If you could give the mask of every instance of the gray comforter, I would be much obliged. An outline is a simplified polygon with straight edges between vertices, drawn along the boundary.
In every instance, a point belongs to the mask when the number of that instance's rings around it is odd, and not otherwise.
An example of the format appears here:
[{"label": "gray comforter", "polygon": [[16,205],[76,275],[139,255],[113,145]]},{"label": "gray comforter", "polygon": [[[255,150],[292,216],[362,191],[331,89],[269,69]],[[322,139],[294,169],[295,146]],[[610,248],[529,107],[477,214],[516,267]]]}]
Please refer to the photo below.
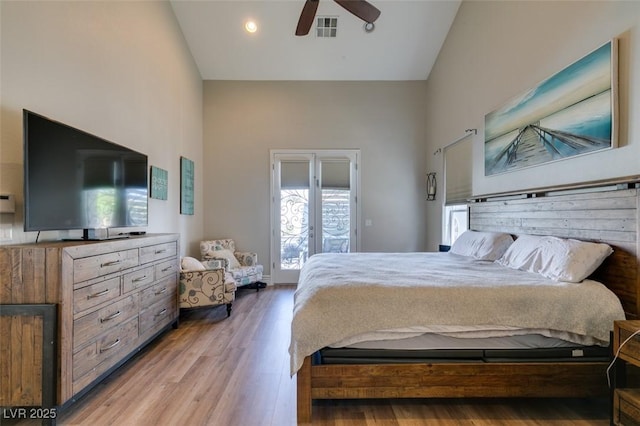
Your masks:
[{"label": "gray comforter", "polygon": [[553,282],[536,274],[510,269],[491,262],[481,261],[449,253],[359,253],[327,254],[312,255],[301,271],[298,286],[295,295],[290,348],[292,376],[300,368],[305,357],[324,347],[357,335],[377,330],[388,330],[416,326],[444,325],[467,326],[508,326],[532,329],[551,329],[591,337],[602,344],[607,344],[614,320],[624,319],[624,312],[618,298],[602,284],[589,280],[578,283]]}]

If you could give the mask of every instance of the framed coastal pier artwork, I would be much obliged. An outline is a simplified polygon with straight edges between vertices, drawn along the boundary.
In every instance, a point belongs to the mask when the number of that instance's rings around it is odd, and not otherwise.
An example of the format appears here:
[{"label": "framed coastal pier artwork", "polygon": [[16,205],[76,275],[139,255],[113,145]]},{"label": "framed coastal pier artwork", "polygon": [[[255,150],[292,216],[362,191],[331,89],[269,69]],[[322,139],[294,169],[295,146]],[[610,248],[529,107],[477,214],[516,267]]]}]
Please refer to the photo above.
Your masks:
[{"label": "framed coastal pier artwork", "polygon": [[617,43],[614,39],[563,69],[485,116],[484,148],[485,176],[493,175],[607,149],[617,147]]}]

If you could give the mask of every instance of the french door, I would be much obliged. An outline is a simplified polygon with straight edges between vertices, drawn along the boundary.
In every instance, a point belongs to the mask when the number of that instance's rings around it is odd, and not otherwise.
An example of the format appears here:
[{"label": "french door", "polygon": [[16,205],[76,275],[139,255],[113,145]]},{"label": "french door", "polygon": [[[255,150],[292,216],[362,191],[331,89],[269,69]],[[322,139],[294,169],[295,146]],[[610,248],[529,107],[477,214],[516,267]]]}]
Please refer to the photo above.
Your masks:
[{"label": "french door", "polygon": [[271,241],[271,278],[274,283],[297,283],[300,270],[309,257],[316,253],[327,252],[352,252],[358,249],[357,223],[359,218],[357,205],[359,176],[358,168],[359,150],[271,150],[271,164],[272,176],[271,180],[272,196],[271,216],[272,220]]}]

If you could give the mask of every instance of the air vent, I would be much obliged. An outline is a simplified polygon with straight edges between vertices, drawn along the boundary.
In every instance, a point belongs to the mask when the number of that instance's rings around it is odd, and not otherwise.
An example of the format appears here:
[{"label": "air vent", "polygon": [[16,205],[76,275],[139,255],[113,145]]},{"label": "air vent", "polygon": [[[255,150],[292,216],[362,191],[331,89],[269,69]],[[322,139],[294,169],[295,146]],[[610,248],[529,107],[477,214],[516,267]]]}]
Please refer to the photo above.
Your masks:
[{"label": "air vent", "polygon": [[330,17],[325,16],[321,17],[317,17],[317,26],[316,33],[317,37],[330,38],[335,38],[337,35],[337,17]]}]

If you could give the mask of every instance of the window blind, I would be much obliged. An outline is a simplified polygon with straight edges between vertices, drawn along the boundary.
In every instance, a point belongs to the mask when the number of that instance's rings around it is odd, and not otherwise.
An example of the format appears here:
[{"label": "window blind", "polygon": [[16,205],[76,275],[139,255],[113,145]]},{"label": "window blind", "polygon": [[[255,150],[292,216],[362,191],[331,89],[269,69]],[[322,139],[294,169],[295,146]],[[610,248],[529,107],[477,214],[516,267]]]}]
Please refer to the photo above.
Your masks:
[{"label": "window blind", "polygon": [[321,164],[322,188],[343,189],[350,189],[350,160],[323,160]]},{"label": "window blind", "polygon": [[290,161],[281,161],[281,181],[280,185],[282,189],[309,189],[309,160],[292,160]]},{"label": "window blind", "polygon": [[448,147],[443,150],[444,159],[445,193],[445,205],[462,204],[466,204],[472,193],[472,142],[473,138],[466,138]]}]

